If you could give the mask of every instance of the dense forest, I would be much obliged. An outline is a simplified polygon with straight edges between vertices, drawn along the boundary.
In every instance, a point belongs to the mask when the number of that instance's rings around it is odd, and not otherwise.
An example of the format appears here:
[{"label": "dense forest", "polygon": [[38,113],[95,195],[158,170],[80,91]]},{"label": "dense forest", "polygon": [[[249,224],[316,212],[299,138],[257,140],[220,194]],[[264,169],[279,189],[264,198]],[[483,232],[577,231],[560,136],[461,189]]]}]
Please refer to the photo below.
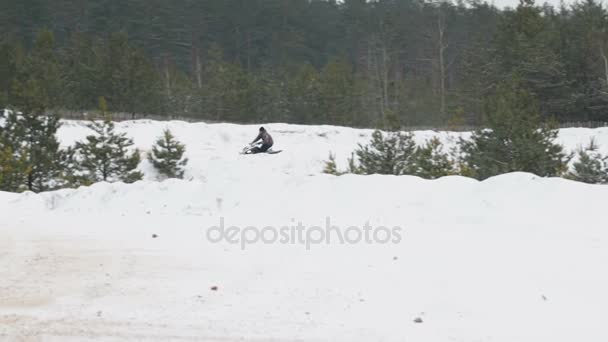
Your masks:
[{"label": "dense forest", "polygon": [[177,0],[0,0],[0,107],[21,108],[33,112],[65,110],[95,111],[101,99],[110,111],[239,122],[273,121],[374,127],[394,119],[403,125],[484,125],[486,99],[496,93],[497,85],[513,78],[537,99],[542,117],[566,121],[608,121],[608,12],[599,2],[591,0],[558,8],[523,0],[517,8],[500,10],[483,2],[430,2],[411,0]]}]

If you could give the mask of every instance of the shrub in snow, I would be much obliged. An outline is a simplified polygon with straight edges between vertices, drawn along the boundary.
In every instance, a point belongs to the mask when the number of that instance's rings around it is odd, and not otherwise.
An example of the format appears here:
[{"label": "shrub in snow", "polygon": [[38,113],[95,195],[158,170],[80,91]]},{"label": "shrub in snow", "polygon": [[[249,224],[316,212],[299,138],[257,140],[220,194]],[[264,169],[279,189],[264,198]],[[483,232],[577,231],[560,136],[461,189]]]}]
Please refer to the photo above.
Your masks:
[{"label": "shrub in snow", "polygon": [[372,135],[372,139],[369,144],[364,146],[360,145],[355,152],[356,162],[351,160],[351,172],[362,174],[387,174],[398,175],[411,174],[413,170],[412,161],[412,157],[417,149],[412,134],[396,131],[384,133],[379,130],[375,130]]},{"label": "shrub in snow", "polygon": [[608,156],[601,155],[598,151],[598,147],[593,139],[592,138],[588,146],[584,148],[580,148],[578,152],[578,159],[573,165],[573,170],[568,173],[566,177],[578,181],[591,184],[603,184],[608,183]]},{"label": "shrub in snow", "polygon": [[150,153],[148,153],[148,159],[162,176],[169,178],[183,178],[184,172],[184,168],[188,162],[188,158],[184,158],[185,146],[175,139],[170,130],[166,129],[164,132],[162,137],[158,138]]},{"label": "shrub in snow", "polygon": [[76,143],[75,157],[75,162],[79,171],[86,180],[91,183],[102,181],[122,181],[126,183],[131,183],[142,179],[143,174],[136,169],[140,161],[139,150],[128,152],[133,143],[132,139],[127,138],[126,133],[117,133],[113,122],[108,117],[104,120],[99,122],[93,122],[89,126],[96,134],[87,136],[85,141]]},{"label": "shrub in snow", "polygon": [[417,147],[416,151],[412,159],[413,174],[428,179],[434,179],[450,175],[455,174],[454,162],[450,158],[447,153],[443,152],[443,145],[438,138],[435,137],[427,141],[425,145]]},{"label": "shrub in snow", "polygon": [[536,103],[531,95],[519,86],[518,81],[511,81],[499,86],[495,97],[490,104],[487,119],[488,129],[484,129],[474,132],[470,140],[461,140],[460,147],[463,154],[462,166],[472,176],[479,179],[483,179],[505,173],[518,171],[529,172],[542,176],[558,176],[565,171],[569,158],[564,154],[562,146],[554,142],[559,131],[549,125],[543,125],[539,116]]},{"label": "shrub in snow", "polygon": [[331,174],[340,175],[345,173],[370,174],[414,175],[429,179],[437,178],[455,173],[454,164],[447,153],[443,153],[443,144],[436,138],[432,139],[422,146],[416,146],[411,134],[395,131],[384,133],[378,130],[373,133],[371,142],[365,146],[359,145],[359,149],[355,151],[349,160],[349,166],[347,172],[342,172],[337,169],[334,155],[330,154],[329,160],[325,162],[325,167],[323,172]]},{"label": "shrub in snow", "polygon": [[323,163],[325,163],[325,165],[323,171],[323,173],[335,175],[338,175],[343,174],[338,170],[334,154],[330,153],[329,155],[329,159]]},{"label": "shrub in snow", "polygon": [[330,152],[328,160],[324,162],[325,166],[324,165],[323,173],[329,174],[336,175],[338,174],[337,165],[335,160],[335,156]]}]

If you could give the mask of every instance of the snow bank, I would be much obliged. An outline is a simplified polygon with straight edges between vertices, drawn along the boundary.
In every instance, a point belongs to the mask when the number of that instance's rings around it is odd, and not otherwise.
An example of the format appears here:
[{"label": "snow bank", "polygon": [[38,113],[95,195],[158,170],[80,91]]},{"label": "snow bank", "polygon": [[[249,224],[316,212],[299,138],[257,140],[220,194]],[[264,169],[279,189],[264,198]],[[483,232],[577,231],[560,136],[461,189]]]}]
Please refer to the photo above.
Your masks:
[{"label": "snow bank", "polygon": [[[276,155],[240,156],[238,150],[255,136],[258,126],[188,124],[181,122],[128,122],[117,125],[134,137],[137,147],[146,150],[167,125],[188,146],[190,180],[142,181],[131,185],[99,183],[90,187],[39,194],[0,194],[0,340],[81,341],[85,340],[318,341],[607,341],[605,321],[608,316],[608,278],[604,270],[608,254],[605,206],[608,186],[588,185],[557,178],[543,178],[521,172],[503,175],[481,182],[457,176],[431,181],[409,176],[331,176],[318,173],[329,150],[346,157],[357,142],[367,142],[371,131],[324,126],[316,127],[275,124],[267,126],[283,153]],[[341,231],[362,226],[401,228],[399,242],[341,243],[336,239],[306,245],[297,241],[248,244],[210,241],[208,233],[223,221],[226,227],[287,227],[302,223],[306,233],[329,222]],[[562,129],[559,139],[571,149],[595,136],[602,149],[608,148],[608,130]],[[80,123],[67,123],[60,132],[63,144],[69,144],[89,133]],[[418,140],[437,134],[449,144],[461,136],[456,133],[415,132]]]}]

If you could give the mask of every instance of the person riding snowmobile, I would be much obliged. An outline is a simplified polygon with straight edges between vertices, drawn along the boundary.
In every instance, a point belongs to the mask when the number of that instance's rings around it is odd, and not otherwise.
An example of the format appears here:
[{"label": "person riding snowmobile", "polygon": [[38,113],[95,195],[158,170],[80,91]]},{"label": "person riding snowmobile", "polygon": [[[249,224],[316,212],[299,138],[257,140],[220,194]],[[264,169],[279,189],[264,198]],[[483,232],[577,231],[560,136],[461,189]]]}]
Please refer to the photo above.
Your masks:
[{"label": "person riding snowmobile", "polygon": [[268,151],[273,145],[273,140],[270,134],[266,131],[264,127],[260,127],[258,136],[254,139],[250,145],[254,145],[257,141],[261,140],[262,141],[262,145],[253,147],[248,153],[260,153]]}]

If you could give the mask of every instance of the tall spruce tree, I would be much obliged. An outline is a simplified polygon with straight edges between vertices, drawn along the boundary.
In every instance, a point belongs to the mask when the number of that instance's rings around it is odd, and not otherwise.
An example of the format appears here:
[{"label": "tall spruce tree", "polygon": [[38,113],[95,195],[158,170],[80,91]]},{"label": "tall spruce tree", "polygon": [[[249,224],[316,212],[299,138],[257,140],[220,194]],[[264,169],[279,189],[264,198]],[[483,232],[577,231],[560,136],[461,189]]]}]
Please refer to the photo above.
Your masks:
[{"label": "tall spruce tree", "polygon": [[59,117],[48,112],[49,108],[57,107],[61,83],[57,60],[54,50],[54,35],[49,31],[42,30],[38,35],[32,50],[29,55],[15,73],[9,102],[17,105],[17,110],[1,111],[0,116],[3,122],[0,128],[0,148],[6,156],[10,154],[12,156],[5,170],[10,169],[11,176],[5,177],[6,189],[10,191],[26,191],[41,192],[57,188],[62,169],[61,161],[62,155],[56,135],[60,125]]},{"label": "tall spruce tree", "polygon": [[551,126],[542,122],[540,118],[538,107],[534,98],[521,85],[517,80],[513,79],[500,85],[495,96],[487,106],[487,129],[476,130],[469,140],[461,140],[460,147],[464,155],[463,160],[464,167],[476,178],[483,179],[505,173],[518,171],[529,172],[542,176],[558,176],[565,171],[568,159],[561,145],[554,143],[558,131]]},{"label": "tall spruce tree", "polygon": [[559,40],[558,31],[552,28],[548,19],[551,13],[544,13],[542,8],[535,6],[534,0],[521,0],[515,11],[506,11],[500,23],[496,41],[495,59],[498,63],[493,71],[499,73],[503,78],[517,76],[520,81],[537,100],[538,113],[546,117],[564,117],[572,108],[573,101],[572,92],[569,87],[571,82],[566,78],[565,67],[554,47]]},{"label": "tall spruce tree", "polygon": [[165,129],[162,137],[158,138],[150,153],[148,153],[148,159],[158,171],[163,176],[167,178],[183,178],[184,172],[184,168],[189,160],[184,157],[185,146],[175,139],[175,138],[169,129]]},{"label": "tall spruce tree", "polygon": [[101,48],[99,40],[94,39],[90,36],[80,32],[77,32],[72,34],[69,40],[69,45],[62,50],[62,72],[64,80],[64,105],[68,108],[76,110],[89,110],[96,107],[96,102],[99,95],[99,90],[103,91],[102,82],[105,81],[101,78],[107,76],[102,74],[101,66],[102,66],[101,60],[104,52]]},{"label": "tall spruce tree", "polygon": [[24,112],[29,113],[41,114],[48,109],[52,110],[57,108],[60,104],[61,100],[62,78],[59,62],[55,49],[55,41],[54,34],[46,29],[39,32],[39,33],[32,49],[17,73],[13,85],[11,103]]},{"label": "tall spruce tree", "polygon": [[342,125],[353,125],[352,114],[355,110],[354,95],[354,79],[352,73],[352,67],[347,61],[335,59],[331,61],[325,66],[320,74],[319,95],[319,110],[317,122],[320,123]]},{"label": "tall spruce tree", "polygon": [[134,48],[129,44],[128,35],[124,32],[112,33],[106,43],[105,50],[98,53],[102,55],[100,65],[100,90],[109,103],[108,105],[111,110],[128,113],[133,115],[138,112],[149,113],[158,109],[158,99],[161,98],[159,78],[150,62],[146,58],[142,50]]},{"label": "tall spruce tree", "polygon": [[2,110],[10,105],[10,100],[13,94],[13,84],[16,77],[19,73],[25,58],[25,53],[19,44],[11,40],[0,38],[0,110]]}]

